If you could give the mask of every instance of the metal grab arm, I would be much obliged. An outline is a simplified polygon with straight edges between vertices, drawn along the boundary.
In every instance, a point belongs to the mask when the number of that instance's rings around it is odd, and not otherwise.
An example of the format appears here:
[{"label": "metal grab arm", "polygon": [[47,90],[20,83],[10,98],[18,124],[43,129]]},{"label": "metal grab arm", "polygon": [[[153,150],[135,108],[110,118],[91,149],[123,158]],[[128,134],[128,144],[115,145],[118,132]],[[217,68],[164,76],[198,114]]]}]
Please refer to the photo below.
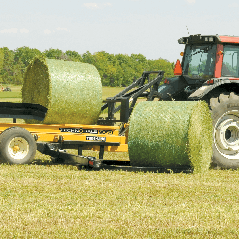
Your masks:
[{"label": "metal grab arm", "polygon": [[[127,87],[122,91],[113,97],[108,97],[104,102],[104,104],[101,109],[102,111],[108,108],[108,117],[105,119],[99,119],[97,124],[106,125],[114,125],[114,123],[119,122],[127,123],[130,116],[137,101],[138,97],[147,97],[147,101],[152,101],[157,94],[159,85],[163,78],[164,71],[146,71],[148,72],[143,72],[142,76],[137,80]],[[120,120],[116,120],[114,117],[114,114],[119,111],[120,109]],[[152,80],[149,79],[150,74],[158,74],[157,77]],[[120,103],[120,105],[116,107],[116,103]],[[148,79],[148,83],[144,82]],[[149,88],[150,92],[146,92]],[[136,89],[132,89],[136,87]],[[130,104],[131,101],[131,106]]]}]

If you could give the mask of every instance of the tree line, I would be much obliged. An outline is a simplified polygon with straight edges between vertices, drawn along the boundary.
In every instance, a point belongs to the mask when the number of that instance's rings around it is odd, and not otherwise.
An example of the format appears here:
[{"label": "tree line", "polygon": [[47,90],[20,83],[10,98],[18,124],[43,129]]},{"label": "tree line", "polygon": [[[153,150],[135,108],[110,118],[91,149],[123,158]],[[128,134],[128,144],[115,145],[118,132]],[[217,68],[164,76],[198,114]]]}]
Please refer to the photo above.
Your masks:
[{"label": "tree line", "polygon": [[154,71],[161,70],[165,71],[164,77],[172,77],[173,75],[174,64],[168,61],[163,59],[151,60],[147,60],[146,57],[141,54],[131,54],[130,56],[125,54],[110,54],[104,51],[98,52],[92,54],[88,51],[83,54],[79,54],[78,52],[69,50],[65,52],[58,49],[53,49],[51,48],[42,52],[35,48],[21,47],[14,50],[11,50],[6,47],[0,48],[0,83],[7,84],[14,84],[21,85],[23,82],[24,73],[31,60],[36,56],[43,56],[49,59],[55,59],[93,64],[97,69],[101,77],[102,83],[105,86],[127,86],[140,77],[144,71]]}]

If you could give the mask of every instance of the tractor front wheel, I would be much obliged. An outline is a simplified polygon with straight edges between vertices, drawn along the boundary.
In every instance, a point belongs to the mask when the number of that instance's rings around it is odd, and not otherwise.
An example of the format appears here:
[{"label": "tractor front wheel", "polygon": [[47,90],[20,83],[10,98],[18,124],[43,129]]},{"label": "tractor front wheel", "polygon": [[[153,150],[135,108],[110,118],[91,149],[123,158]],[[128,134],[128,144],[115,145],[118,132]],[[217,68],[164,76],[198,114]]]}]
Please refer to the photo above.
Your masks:
[{"label": "tractor front wheel", "polygon": [[213,126],[214,127],[213,134],[213,157],[212,161],[215,166],[223,168],[228,168],[235,169],[239,168],[239,96],[232,92],[230,93],[222,93],[217,97],[212,97],[210,100],[210,107],[212,112]]}]

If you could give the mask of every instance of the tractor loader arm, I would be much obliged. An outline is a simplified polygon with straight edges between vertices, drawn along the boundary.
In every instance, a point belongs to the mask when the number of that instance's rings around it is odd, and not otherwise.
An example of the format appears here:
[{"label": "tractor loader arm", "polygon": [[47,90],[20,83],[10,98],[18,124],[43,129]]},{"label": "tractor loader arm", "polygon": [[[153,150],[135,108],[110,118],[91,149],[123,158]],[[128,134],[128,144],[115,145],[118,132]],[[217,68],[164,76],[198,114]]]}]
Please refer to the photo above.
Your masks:
[{"label": "tractor loader arm", "polygon": [[[101,109],[102,111],[108,108],[108,117],[104,119],[102,118],[99,119],[98,122],[99,125],[114,125],[114,123],[119,122],[127,123],[135,105],[139,97],[146,97],[148,101],[153,101],[155,97],[158,97],[158,88],[163,78],[164,71],[145,71],[139,79],[135,81],[129,86],[115,96],[113,97],[108,97],[104,102],[104,104]],[[120,120],[116,120],[114,116],[119,110],[120,112]],[[157,74],[157,77],[152,80],[149,79],[150,74]],[[116,107],[116,103],[120,103],[120,105]]]}]

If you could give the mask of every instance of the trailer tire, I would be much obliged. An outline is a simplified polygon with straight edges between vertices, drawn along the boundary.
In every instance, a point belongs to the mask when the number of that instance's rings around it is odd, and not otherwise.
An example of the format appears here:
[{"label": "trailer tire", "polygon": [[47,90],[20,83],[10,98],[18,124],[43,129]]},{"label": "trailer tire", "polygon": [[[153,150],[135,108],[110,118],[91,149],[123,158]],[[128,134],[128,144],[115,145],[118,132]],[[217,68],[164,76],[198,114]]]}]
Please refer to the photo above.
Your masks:
[{"label": "trailer tire", "polygon": [[11,164],[27,164],[31,163],[35,156],[37,147],[36,144],[35,140],[31,134],[30,132],[23,128],[17,127],[11,127],[2,132],[0,136],[0,156],[3,162]]},{"label": "trailer tire", "polygon": [[212,165],[215,167],[231,169],[235,169],[239,168],[239,96],[232,92],[224,92],[219,95],[219,97],[214,97],[210,98],[210,103],[209,103],[211,110],[212,114],[213,126],[213,152]]}]

